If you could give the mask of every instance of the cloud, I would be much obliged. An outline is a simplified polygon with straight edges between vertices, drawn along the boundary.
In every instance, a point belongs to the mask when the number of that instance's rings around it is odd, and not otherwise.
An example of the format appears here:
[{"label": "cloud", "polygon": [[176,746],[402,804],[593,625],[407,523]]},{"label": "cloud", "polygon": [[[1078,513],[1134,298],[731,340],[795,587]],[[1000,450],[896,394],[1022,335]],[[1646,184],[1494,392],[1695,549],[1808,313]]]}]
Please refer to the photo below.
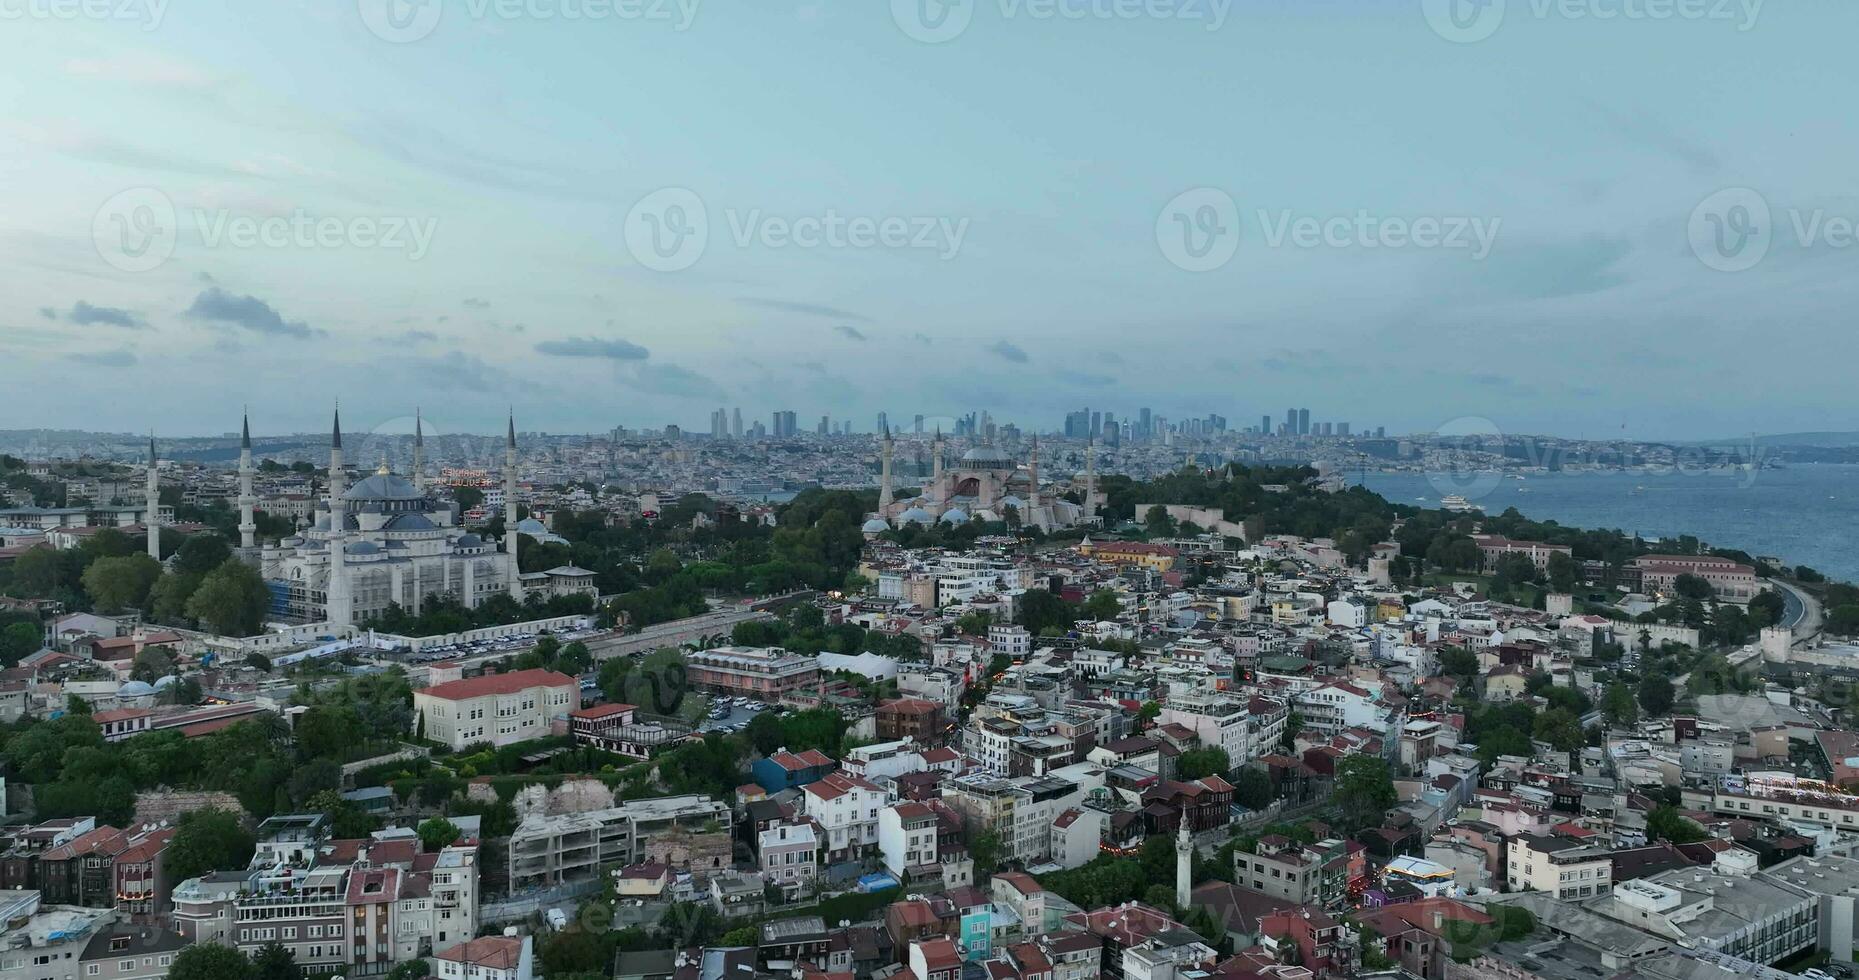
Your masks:
[{"label": "cloud", "polygon": [[70,322],[83,326],[104,325],[130,329],[144,329],[147,325],[134,313],[124,309],[94,306],[84,301],[78,301],[67,316]]},{"label": "cloud", "polygon": [[407,343],[430,343],[435,342],[439,339],[437,334],[431,331],[416,329],[408,329],[389,340]]},{"label": "cloud", "polygon": [[642,393],[663,395],[673,397],[712,399],[726,397],[721,387],[706,376],[674,364],[660,362],[650,365],[638,364],[634,373],[634,389]]},{"label": "cloud", "polygon": [[486,300],[468,297],[462,301],[463,305],[468,308],[481,310],[490,308],[492,304]]},{"label": "cloud", "polygon": [[537,352],[549,356],[604,359],[624,361],[641,361],[649,358],[649,352],[646,348],[622,339],[608,339],[586,337],[544,341],[534,345]]},{"label": "cloud", "polygon": [[737,297],[736,301],[743,304],[781,312],[792,313],[826,318],[855,320],[861,322],[870,322],[870,318],[864,315],[829,305],[755,297]]},{"label": "cloud", "polygon": [[57,311],[51,307],[42,307],[38,310],[41,317],[48,320],[57,320],[59,315]]},{"label": "cloud", "polygon": [[235,296],[217,287],[213,287],[199,294],[185,314],[192,318],[233,325],[264,335],[306,338],[322,333],[302,321],[287,321],[268,303],[253,296]]},{"label": "cloud", "polygon": [[913,334],[911,339],[922,345],[928,346],[932,344],[931,338],[925,333],[918,332]]},{"label": "cloud", "polygon": [[454,350],[434,358],[407,358],[399,362],[408,373],[415,374],[440,387],[450,389],[502,389],[508,387],[511,376],[478,357]]},{"label": "cloud", "polygon": [[134,366],[138,361],[136,355],[128,349],[119,349],[115,350],[66,354],[68,360],[86,365],[93,366],[118,368]]},{"label": "cloud", "polygon": [[1618,135],[1628,142],[1662,154],[1683,164],[1695,174],[1710,175],[1721,169],[1721,159],[1713,148],[1678,132],[1641,108],[1627,113],[1597,101],[1588,101],[1588,105]]},{"label": "cloud", "polygon": [[1007,360],[1016,363],[1026,363],[1029,359],[1028,355],[1019,347],[1002,339],[986,349]]},{"label": "cloud", "polygon": [[864,341],[868,339],[866,335],[857,329],[849,325],[842,325],[835,326],[835,331],[851,339],[859,341]]},{"label": "cloud", "polygon": [[1055,377],[1066,384],[1076,387],[1099,387],[1114,384],[1116,379],[1112,375],[1068,370],[1055,371]]}]

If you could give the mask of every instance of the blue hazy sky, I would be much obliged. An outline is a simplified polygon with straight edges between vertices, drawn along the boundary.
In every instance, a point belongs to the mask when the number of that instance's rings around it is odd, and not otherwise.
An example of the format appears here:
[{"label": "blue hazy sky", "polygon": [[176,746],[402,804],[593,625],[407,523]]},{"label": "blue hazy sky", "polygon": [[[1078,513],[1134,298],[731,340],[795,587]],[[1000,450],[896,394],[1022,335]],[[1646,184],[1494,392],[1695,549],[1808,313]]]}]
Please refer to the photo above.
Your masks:
[{"label": "blue hazy sky", "polygon": [[[941,44],[911,38],[888,0],[701,0],[693,18],[566,20],[560,14],[498,17],[477,0],[446,0],[436,30],[408,44],[373,35],[354,0],[171,0],[141,23],[54,18],[37,0],[0,0],[0,365],[16,394],[0,411],[0,425],[224,432],[247,401],[260,432],[319,428],[335,396],[361,428],[421,405],[450,428],[489,431],[512,403],[524,428],[575,431],[671,423],[702,429],[715,405],[856,419],[978,410],[1051,429],[1068,407],[1226,415],[1236,426],[1307,404],[1315,417],[1419,432],[1468,415],[1513,431],[1661,439],[1852,427],[1859,247],[1838,248],[1838,219],[1859,220],[1859,128],[1852,123],[1859,7],[1847,0],[1700,2],[1705,18],[1598,17],[1661,0],[1511,1],[1491,38],[1459,44],[1434,31],[1420,0],[1238,0],[1213,31],[1211,0],[1192,0],[1197,18],[1042,18],[1021,0],[976,0],[966,31]],[[1270,221],[1357,215],[1477,220],[1500,228],[1489,250],[1273,245]],[[734,239],[733,225],[831,213],[961,227],[960,249],[800,247]],[[1686,237],[1694,206],[1722,188],[1754,188],[1773,209],[1775,245],[1757,267],[1729,274],[1705,266]],[[423,251],[316,242],[244,247],[201,235],[211,222],[297,213],[326,218],[410,221],[431,231]],[[1185,272],[1158,243],[1158,217],[1177,194],[1205,186],[1229,193],[1239,213],[1237,252],[1214,271]],[[660,272],[634,256],[624,231],[635,203],[667,186],[690,190],[708,211],[708,246],[690,267]],[[175,205],[180,232],[170,260],[132,272],[103,260],[93,232],[106,201],[147,187]],[[1825,235],[1802,245],[1789,224],[1819,210]]]}]

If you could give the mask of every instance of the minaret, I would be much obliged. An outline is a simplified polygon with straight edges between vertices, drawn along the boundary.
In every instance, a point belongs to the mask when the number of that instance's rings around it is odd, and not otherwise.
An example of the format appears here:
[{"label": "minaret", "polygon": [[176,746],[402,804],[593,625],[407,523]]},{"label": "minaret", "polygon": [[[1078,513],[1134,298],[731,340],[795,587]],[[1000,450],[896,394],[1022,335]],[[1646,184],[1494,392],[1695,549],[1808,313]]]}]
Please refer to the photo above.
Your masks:
[{"label": "minaret", "polygon": [[517,487],[516,438],[513,410],[509,418],[505,451],[505,514],[505,541],[508,558],[509,593],[520,603],[523,598],[518,551],[519,533],[517,529],[518,516]]},{"label": "minaret", "polygon": [[146,475],[145,492],[147,554],[159,562],[161,558],[159,526],[159,481],[156,448],[154,438],[151,433]]},{"label": "minaret", "polygon": [[1191,904],[1191,872],[1194,844],[1190,829],[1189,814],[1183,809],[1177,840],[1177,862],[1176,907],[1185,915]]},{"label": "minaret", "polygon": [[241,548],[249,552],[256,548],[255,497],[253,483],[254,479],[253,452],[249,428],[249,412],[242,417],[242,435],[239,465],[239,493],[238,504],[240,512],[239,530],[241,538]]},{"label": "minaret", "polygon": [[944,441],[939,424],[936,428],[932,452],[932,478],[930,495],[933,501],[935,516],[940,517],[946,503],[943,481]]},{"label": "minaret", "polygon": [[1040,499],[1038,465],[1038,448],[1037,433],[1032,436],[1030,463],[1029,467],[1030,487],[1027,503],[1027,513],[1022,516],[1022,525],[1040,527],[1043,531],[1043,525],[1039,518]]},{"label": "minaret", "polygon": [[893,440],[887,423],[883,430],[881,472],[881,488],[878,506],[878,518],[887,519],[893,503],[893,483],[892,468],[894,448]]},{"label": "minaret", "polygon": [[420,410],[416,407],[416,429],[413,450],[412,473],[412,481],[415,488],[423,494],[425,490],[425,474],[423,454],[423,423]]},{"label": "minaret", "polygon": [[334,418],[328,479],[329,489],[329,530],[326,542],[329,552],[329,567],[326,588],[326,619],[332,626],[343,627],[351,625],[353,605],[345,566],[346,526],[345,501],[346,481],[338,406]]},{"label": "minaret", "polygon": [[1095,444],[1094,439],[1089,439],[1087,443],[1086,468],[1084,492],[1082,506],[1082,515],[1086,518],[1092,518],[1096,516],[1096,508],[1094,499],[1094,474]]}]

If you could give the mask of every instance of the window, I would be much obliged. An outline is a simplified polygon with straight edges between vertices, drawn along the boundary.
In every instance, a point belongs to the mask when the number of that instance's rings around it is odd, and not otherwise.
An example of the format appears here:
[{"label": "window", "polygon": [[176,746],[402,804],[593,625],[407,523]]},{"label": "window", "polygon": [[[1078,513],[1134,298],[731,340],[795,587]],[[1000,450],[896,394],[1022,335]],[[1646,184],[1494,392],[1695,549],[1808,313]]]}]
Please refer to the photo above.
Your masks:
[{"label": "window", "polygon": [[95,976],[99,975],[100,969],[100,964],[87,964],[85,968],[85,972],[87,976]]}]

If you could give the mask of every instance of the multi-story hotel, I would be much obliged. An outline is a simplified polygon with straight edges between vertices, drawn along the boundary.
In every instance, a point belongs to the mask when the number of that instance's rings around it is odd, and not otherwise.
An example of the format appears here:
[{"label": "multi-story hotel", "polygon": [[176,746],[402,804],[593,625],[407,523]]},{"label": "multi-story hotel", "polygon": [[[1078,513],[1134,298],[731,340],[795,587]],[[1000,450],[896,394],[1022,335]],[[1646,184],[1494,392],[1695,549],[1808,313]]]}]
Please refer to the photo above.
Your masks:
[{"label": "multi-story hotel", "polygon": [[459,750],[474,743],[488,743],[499,746],[567,732],[568,714],[580,707],[578,680],[553,671],[533,669],[446,682],[414,692],[415,710],[424,725],[425,736]]},{"label": "multi-story hotel", "polygon": [[512,832],[508,846],[508,876],[511,889],[549,887],[567,882],[594,879],[603,866],[625,867],[640,862],[653,835],[677,831],[730,834],[732,814],[728,804],[702,796],[690,795],[629,801],[621,806],[607,809],[526,819]]},{"label": "multi-story hotel", "polygon": [[1642,590],[1668,593],[1674,591],[1676,578],[1688,573],[1709,583],[1717,599],[1741,603],[1753,598],[1759,590],[1754,568],[1727,558],[1704,555],[1649,555],[1635,558],[1632,564],[1640,571]]},{"label": "multi-story hotel", "polygon": [[687,654],[686,661],[688,683],[697,689],[735,696],[743,696],[774,703],[793,693],[818,687],[820,674],[817,658],[791,653],[778,647],[760,648],[725,646]]}]

